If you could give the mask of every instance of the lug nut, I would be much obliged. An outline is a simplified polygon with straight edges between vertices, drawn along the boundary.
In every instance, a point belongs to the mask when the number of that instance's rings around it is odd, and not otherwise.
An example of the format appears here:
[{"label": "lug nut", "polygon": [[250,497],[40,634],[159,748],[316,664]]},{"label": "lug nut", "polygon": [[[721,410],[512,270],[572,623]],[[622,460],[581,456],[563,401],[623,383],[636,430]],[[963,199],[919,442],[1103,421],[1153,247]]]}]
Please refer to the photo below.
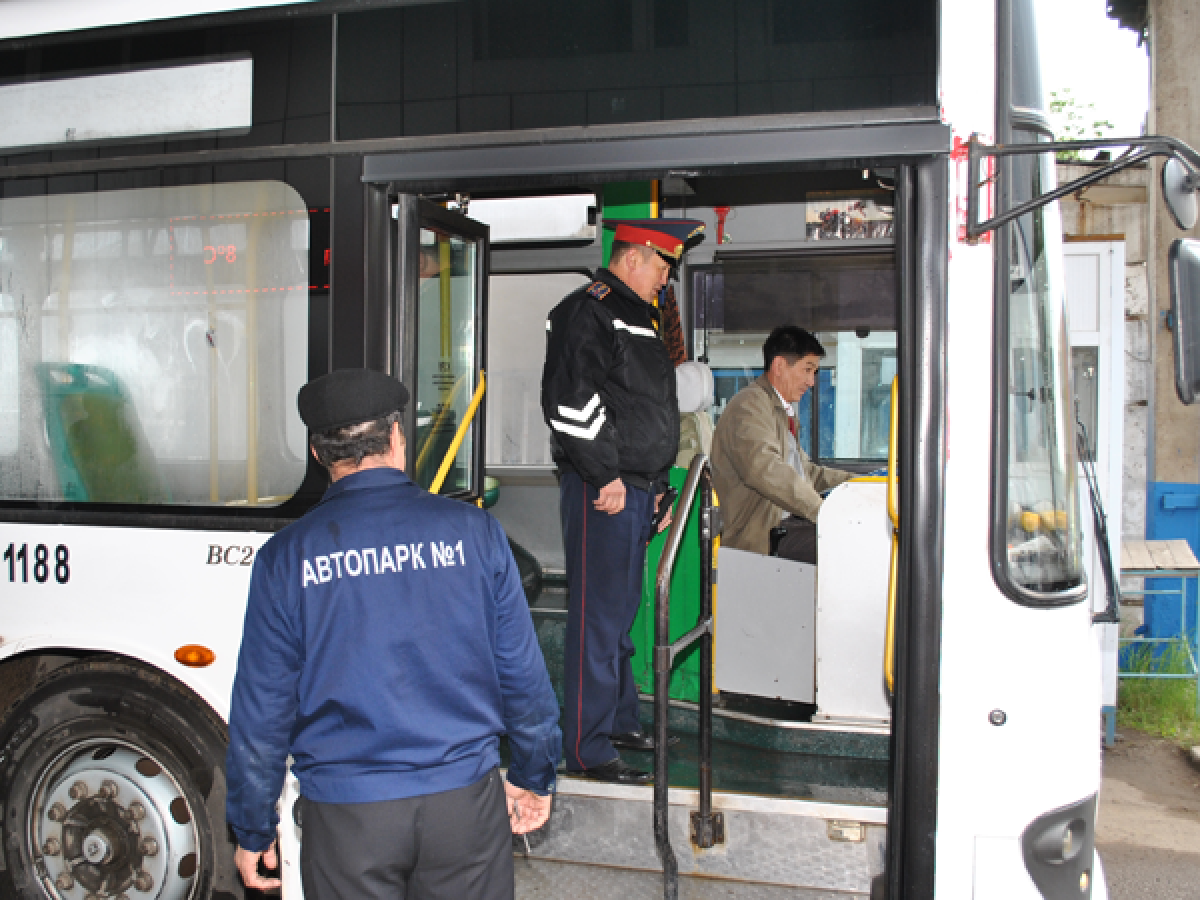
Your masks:
[{"label": "lug nut", "polygon": [[67,872],[62,872],[56,877],[55,884],[58,889],[62,891],[69,891],[74,887],[75,883],[73,876]]},{"label": "lug nut", "polygon": [[61,848],[57,838],[51,837],[46,839],[42,847],[43,853],[48,856],[58,856]]},{"label": "lug nut", "polygon": [[72,800],[81,800],[89,797],[89,788],[83,781],[75,781],[69,789],[69,795]]},{"label": "lug nut", "polygon": [[97,794],[103,798],[114,798],[118,795],[119,789],[117,784],[111,780],[104,780]]},{"label": "lug nut", "polygon": [[155,856],[158,852],[158,842],[152,837],[144,837],[141,843],[141,849],[144,856],[151,857]]},{"label": "lug nut", "polygon": [[149,892],[154,886],[154,879],[149,873],[142,871],[136,874],[134,881],[134,885],[137,890],[143,892]]},{"label": "lug nut", "polygon": [[146,815],[146,810],[143,804],[137,801],[133,801],[128,808],[130,814],[135,821],[140,821],[144,819]]},{"label": "lug nut", "polygon": [[56,802],[52,806],[47,813],[48,818],[55,822],[60,822],[64,821],[67,815],[67,811],[65,807],[62,803]]}]

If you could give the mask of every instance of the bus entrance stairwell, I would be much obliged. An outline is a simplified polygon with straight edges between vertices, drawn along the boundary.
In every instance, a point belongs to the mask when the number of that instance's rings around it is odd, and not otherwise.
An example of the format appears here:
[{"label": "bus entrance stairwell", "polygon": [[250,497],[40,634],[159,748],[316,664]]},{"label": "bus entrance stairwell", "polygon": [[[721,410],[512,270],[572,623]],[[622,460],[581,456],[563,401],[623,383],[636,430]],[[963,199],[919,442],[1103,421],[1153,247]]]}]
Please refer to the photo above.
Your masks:
[{"label": "bus entrance stairwell", "polygon": [[[700,667],[698,741],[699,756],[698,809],[689,816],[691,841],[699,848],[709,848],[724,842],[724,821],[722,813],[712,811],[713,589],[715,543],[720,532],[720,510],[715,506],[710,461],[704,454],[697,454],[691,463],[658,566],[656,585],[654,655],[654,789],[653,812],[655,844],[663,869],[664,898],[674,900],[678,897],[678,867],[668,831],[669,771],[668,748],[669,689],[672,665],[680,654],[699,641]],[[673,643],[669,638],[671,580],[682,539],[698,490],[701,494],[699,535],[701,564],[701,599],[699,622]]]}]

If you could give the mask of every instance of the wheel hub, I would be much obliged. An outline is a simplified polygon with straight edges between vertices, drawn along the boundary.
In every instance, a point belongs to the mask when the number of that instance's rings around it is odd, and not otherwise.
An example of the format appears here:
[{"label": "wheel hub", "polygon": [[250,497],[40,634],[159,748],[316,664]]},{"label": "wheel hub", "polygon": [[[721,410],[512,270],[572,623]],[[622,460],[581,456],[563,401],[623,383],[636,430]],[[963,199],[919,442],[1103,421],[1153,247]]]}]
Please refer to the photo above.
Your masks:
[{"label": "wheel hub", "polygon": [[98,833],[89,833],[83,843],[83,854],[87,861],[94,864],[102,865],[111,861],[112,857],[112,849],[106,838],[108,836]]},{"label": "wheel hub", "polygon": [[35,796],[29,822],[30,851],[45,890],[55,900],[189,900],[198,865],[196,834],[190,808],[179,785],[158,761],[144,751],[126,745],[96,741],[74,748],[50,766]]},{"label": "wheel hub", "polygon": [[135,874],[142,869],[141,833],[128,810],[110,798],[90,797],[79,802],[71,809],[62,825],[62,855],[73,876],[86,890],[99,895],[113,895],[129,888],[134,882]]}]

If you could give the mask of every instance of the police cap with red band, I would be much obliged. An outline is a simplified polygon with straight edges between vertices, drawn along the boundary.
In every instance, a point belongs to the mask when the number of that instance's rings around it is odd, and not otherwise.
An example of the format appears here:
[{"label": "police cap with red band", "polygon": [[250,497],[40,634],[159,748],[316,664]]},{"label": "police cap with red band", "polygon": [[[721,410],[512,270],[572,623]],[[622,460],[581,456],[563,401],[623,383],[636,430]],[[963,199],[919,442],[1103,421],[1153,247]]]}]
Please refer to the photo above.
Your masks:
[{"label": "police cap with red band", "polygon": [[705,225],[702,221],[690,219],[658,219],[638,219],[604,220],[604,227],[614,229],[614,240],[639,246],[649,246],[672,263],[677,263],[685,251],[703,241]]}]

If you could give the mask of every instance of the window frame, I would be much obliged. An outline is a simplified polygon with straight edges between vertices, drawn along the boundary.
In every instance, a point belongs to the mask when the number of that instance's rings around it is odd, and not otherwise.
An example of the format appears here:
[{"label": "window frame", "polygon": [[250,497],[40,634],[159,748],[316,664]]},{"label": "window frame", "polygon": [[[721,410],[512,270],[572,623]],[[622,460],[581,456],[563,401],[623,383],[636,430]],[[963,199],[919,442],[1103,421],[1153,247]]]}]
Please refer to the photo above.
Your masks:
[{"label": "window frame", "polygon": [[[191,166],[186,168],[163,167],[150,184],[139,167],[107,174],[102,178],[92,175],[69,179],[13,179],[0,181],[0,197],[54,196],[59,194],[100,193],[151,187],[171,187],[268,181],[279,181],[295,191],[309,211],[309,281],[319,287],[308,291],[308,317],[304,352],[308,379],[322,372],[329,362],[319,350],[329,340],[331,307],[327,270],[314,262],[332,238],[332,208],[327,195],[321,196],[301,179],[290,176],[291,167],[267,170],[257,166],[212,168]],[[164,504],[29,500],[0,497],[0,521],[18,523],[252,531],[275,531],[304,514],[319,501],[329,483],[328,474],[310,456],[303,477],[292,496],[276,506],[175,503]],[[330,157],[320,154],[304,160],[319,162],[332,171]]]},{"label": "window frame", "polygon": [[[699,327],[692,321],[693,292],[695,288],[695,275],[723,271],[723,263],[779,259],[802,259],[816,257],[849,257],[885,254],[891,256],[894,268],[898,270],[900,260],[897,242],[893,238],[816,241],[804,241],[801,246],[783,251],[752,249],[733,251],[717,251],[711,261],[690,264],[684,277],[687,288],[685,302],[688,321],[685,331],[690,357],[707,363],[708,346],[696,346],[697,331],[709,332],[706,315],[704,327]],[[804,395],[810,399],[809,422],[814,445],[808,459],[813,463],[863,474],[874,471],[887,464],[887,459],[828,457],[819,455],[819,412],[820,380],[818,375],[813,387]],[[900,323],[888,331],[896,336],[895,352],[898,360],[900,351]],[[827,352],[819,367],[819,371],[836,371]],[[762,374],[762,365],[760,360],[755,366],[746,367],[752,379]],[[818,338],[827,331],[813,332]]]},{"label": "window frame", "polygon": [[[1011,234],[1016,222],[998,228],[993,239],[992,431],[989,542],[993,579],[1003,594],[1019,605],[1031,608],[1054,609],[1081,603],[1087,597],[1088,587],[1082,563],[1078,583],[1052,592],[1035,591],[1012,579],[1007,547],[1009,480],[1009,381],[1011,356],[1010,335],[1010,260]],[[999,0],[997,14],[996,143],[1012,144],[1016,130],[1033,136],[1035,142],[1041,138],[1053,139],[1053,131],[1042,110],[1014,106],[1014,81],[1024,76],[1026,89],[1035,82],[1036,70],[1015,72],[1018,63],[1029,64],[1034,58],[1027,54],[1019,60],[1015,52],[1014,5],[1022,0]],[[998,159],[995,200],[997,214],[1014,207],[1014,156]],[[1064,450],[1068,458],[1069,477],[1073,480],[1077,463],[1073,441],[1069,440]],[[1064,350],[1068,354],[1066,383],[1062,385],[1065,403],[1073,396],[1070,382],[1069,339]],[[1075,504],[1075,515],[1080,515],[1077,487],[1068,499]],[[1065,285],[1057,300],[1066,308]],[[1075,433],[1072,419],[1071,436]]]},{"label": "window frame", "polygon": [[[398,297],[396,318],[403,336],[399,362],[392,370],[402,373],[402,381],[413,388],[411,400],[403,415],[405,434],[412,436],[407,442],[406,470],[414,475],[417,457],[417,405],[415,391],[418,370],[419,300],[419,243],[421,229],[439,230],[462,237],[464,241],[476,244],[474,346],[475,376],[472,380],[471,394],[479,387],[478,373],[487,371],[488,284],[490,269],[490,227],[421,197],[402,194],[388,199],[397,205],[396,252],[398,260],[396,286]],[[472,502],[483,496],[486,465],[486,421],[487,403],[481,401],[470,427],[472,487],[465,491],[439,492],[439,495]]]}]

